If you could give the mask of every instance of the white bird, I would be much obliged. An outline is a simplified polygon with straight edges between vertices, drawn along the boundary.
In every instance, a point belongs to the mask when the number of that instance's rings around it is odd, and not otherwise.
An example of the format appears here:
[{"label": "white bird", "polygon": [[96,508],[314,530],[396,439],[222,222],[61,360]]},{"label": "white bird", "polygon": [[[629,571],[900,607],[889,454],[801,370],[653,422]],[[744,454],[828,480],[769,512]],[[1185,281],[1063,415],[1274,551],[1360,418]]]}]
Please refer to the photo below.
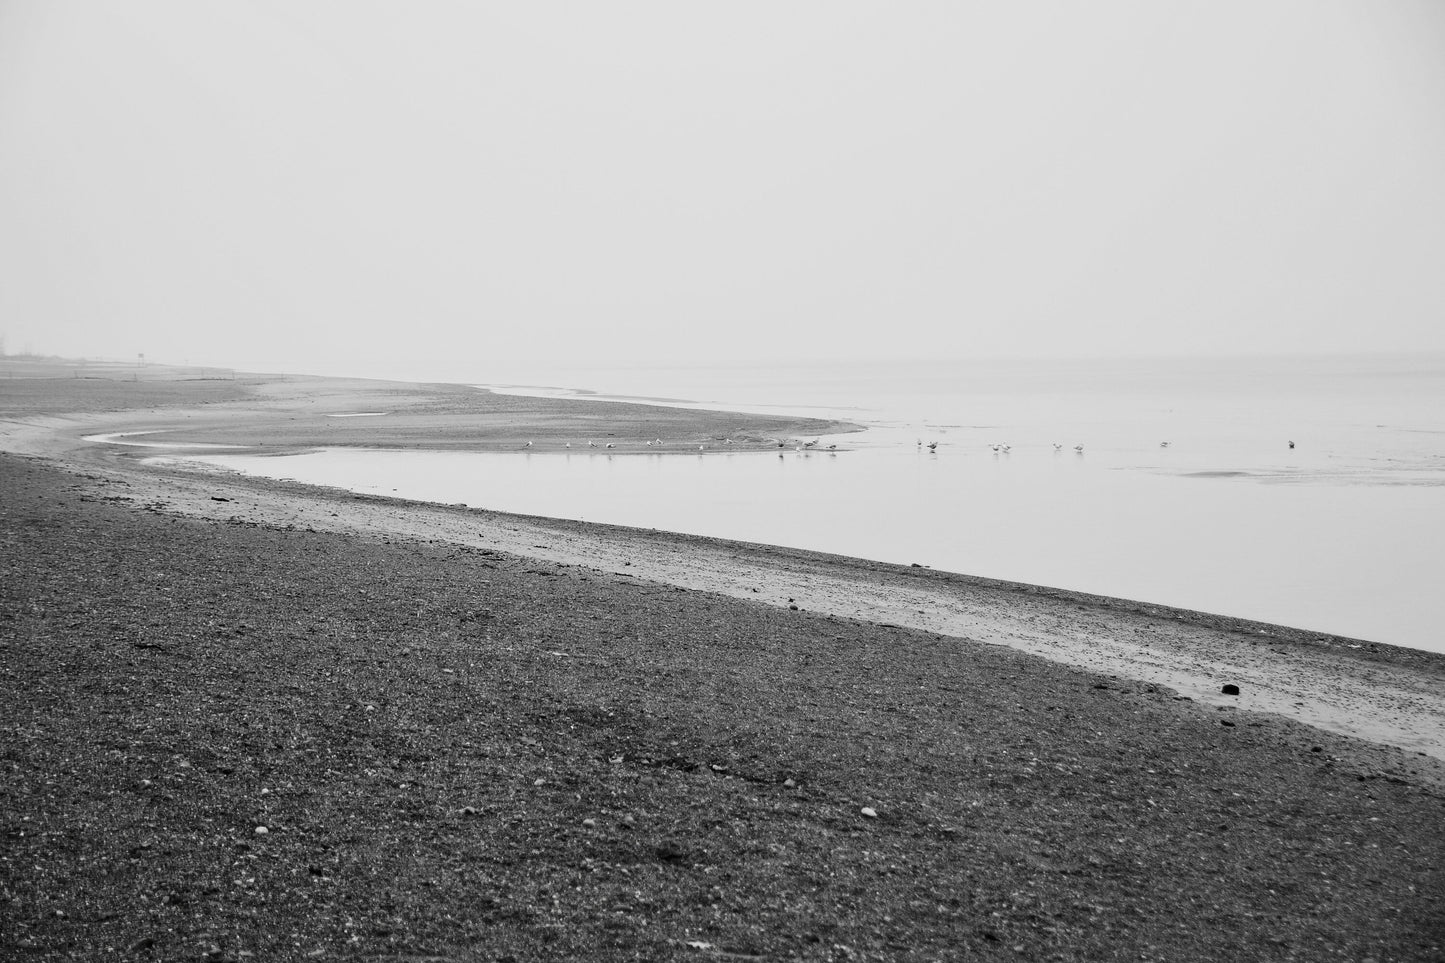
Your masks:
[{"label": "white bird", "polygon": [[528,448],[533,447],[533,442],[529,440],[529,441],[525,443],[524,448]]},{"label": "white bird", "polygon": [[938,442],[930,442],[927,446],[931,452],[936,450],[938,446]]},{"label": "white bird", "polygon": [[595,448],[596,446],[595,442],[590,440],[587,443],[589,448],[590,447]]},{"label": "white bird", "polygon": [[1001,450],[1005,453],[1011,452],[1011,445],[1006,444],[1001,445]]},{"label": "white bird", "polygon": [[606,443],[605,448],[610,449],[612,449],[616,446],[612,443]]},{"label": "white bird", "polygon": [[698,451],[701,452],[705,450],[705,445],[700,444],[698,447]]},{"label": "white bird", "polygon": [[732,444],[733,442],[731,438],[727,438],[723,440],[725,444]]},{"label": "white bird", "polygon": [[997,444],[990,445],[990,447],[993,452],[997,453],[1001,451],[1001,445]]},{"label": "white bird", "polygon": [[570,443],[564,443],[564,448],[570,449]]},{"label": "white bird", "polygon": [[652,441],[646,441],[645,444],[648,447],[652,447],[653,443]]},{"label": "white bird", "polygon": [[1084,446],[1081,444],[1074,446],[1074,450],[1079,453],[1082,453],[1084,450]]},{"label": "white bird", "polygon": [[1055,451],[1061,451],[1064,446],[1058,443],[1053,443],[1053,447]]},{"label": "white bird", "polygon": [[1172,444],[1168,441],[1164,441],[1160,443],[1160,448],[1167,448]]},{"label": "white bird", "polygon": [[828,446],[828,450],[832,451],[837,449],[837,445],[835,444],[831,444]]}]

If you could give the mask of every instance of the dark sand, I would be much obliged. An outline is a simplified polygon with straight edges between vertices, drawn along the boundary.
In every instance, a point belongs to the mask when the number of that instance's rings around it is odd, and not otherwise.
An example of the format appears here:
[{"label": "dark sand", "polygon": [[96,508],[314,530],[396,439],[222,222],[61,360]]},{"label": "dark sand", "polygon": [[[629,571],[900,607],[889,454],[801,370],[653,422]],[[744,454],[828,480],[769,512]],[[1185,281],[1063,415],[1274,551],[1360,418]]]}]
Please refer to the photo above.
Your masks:
[{"label": "dark sand", "polygon": [[[1126,603],[796,552],[369,498],[140,466],[129,449],[79,442],[86,433],[147,430],[178,440],[305,447],[334,429],[359,443],[381,418],[325,419],[346,398],[363,412],[384,392],[411,415],[383,443],[427,445],[429,404],[443,445],[504,447],[615,433],[615,444],[735,436],[742,445],[819,433],[825,425],[666,409],[505,399],[448,388],[253,378],[184,381],[6,377],[0,368],[0,450],[0,503],[3,766],[0,958],[53,959],[1016,959],[1439,959],[1445,942],[1441,764],[1417,751],[1325,731],[1250,705],[1181,699],[1168,685],[1063,664],[972,639],[1034,627],[1036,645],[1080,649],[1078,633],[1214,664],[1288,662],[1371,700],[1373,679],[1411,689],[1420,726],[1440,716],[1441,658]],[[937,630],[882,624],[910,591],[956,602],[960,615]]]}]

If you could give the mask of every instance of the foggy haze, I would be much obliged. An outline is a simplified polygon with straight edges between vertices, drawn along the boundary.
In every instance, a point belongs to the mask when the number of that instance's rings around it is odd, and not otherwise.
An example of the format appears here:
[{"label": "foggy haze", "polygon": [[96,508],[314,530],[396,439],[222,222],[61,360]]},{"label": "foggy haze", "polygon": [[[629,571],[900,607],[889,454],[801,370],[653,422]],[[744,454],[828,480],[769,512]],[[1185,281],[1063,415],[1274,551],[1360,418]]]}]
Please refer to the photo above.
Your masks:
[{"label": "foggy haze", "polygon": [[982,3],[525,4],[143,0],[124,4],[12,0],[0,5],[0,330],[9,351],[214,363],[255,369],[423,377],[500,358],[604,362],[1445,350],[1445,6],[1436,2]]}]

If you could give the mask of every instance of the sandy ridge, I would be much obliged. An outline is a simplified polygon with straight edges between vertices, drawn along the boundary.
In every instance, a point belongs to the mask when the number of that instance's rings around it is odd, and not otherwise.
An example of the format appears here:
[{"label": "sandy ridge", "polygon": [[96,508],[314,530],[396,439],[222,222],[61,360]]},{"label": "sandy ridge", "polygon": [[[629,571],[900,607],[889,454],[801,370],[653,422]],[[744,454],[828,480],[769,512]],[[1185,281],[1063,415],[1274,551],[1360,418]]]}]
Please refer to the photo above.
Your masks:
[{"label": "sandy ridge", "polygon": [[[354,494],[212,472],[179,459],[156,459],[100,467],[101,477],[123,482],[131,500],[187,516],[482,547],[523,557],[614,572],[646,580],[837,617],[900,626],[1022,650],[1078,668],[1167,687],[1187,697],[1222,708],[1274,713],[1325,729],[1445,760],[1445,660],[1425,654],[1413,665],[1359,658],[1346,640],[1314,635],[1316,645],[1299,644],[1291,638],[1301,633],[1227,620],[1228,629],[1186,620],[1192,614],[1164,609],[1154,616],[1074,593],[1041,594],[997,583],[818,554],[658,532],[536,518]],[[1222,695],[1226,681],[1241,686],[1240,697]]]}]

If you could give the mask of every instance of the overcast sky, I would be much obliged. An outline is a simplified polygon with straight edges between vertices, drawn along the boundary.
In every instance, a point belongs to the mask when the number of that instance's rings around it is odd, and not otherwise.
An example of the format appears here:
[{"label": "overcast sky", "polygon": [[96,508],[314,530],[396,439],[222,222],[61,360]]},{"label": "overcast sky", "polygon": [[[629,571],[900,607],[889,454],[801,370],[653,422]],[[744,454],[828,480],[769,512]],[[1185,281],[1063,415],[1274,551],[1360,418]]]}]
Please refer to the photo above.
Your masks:
[{"label": "overcast sky", "polygon": [[424,2],[333,0],[0,0],[0,330],[10,351],[206,362],[261,369],[410,376],[503,358],[615,361],[1445,350],[1445,4],[1437,0],[1255,0],[1044,2]]}]

